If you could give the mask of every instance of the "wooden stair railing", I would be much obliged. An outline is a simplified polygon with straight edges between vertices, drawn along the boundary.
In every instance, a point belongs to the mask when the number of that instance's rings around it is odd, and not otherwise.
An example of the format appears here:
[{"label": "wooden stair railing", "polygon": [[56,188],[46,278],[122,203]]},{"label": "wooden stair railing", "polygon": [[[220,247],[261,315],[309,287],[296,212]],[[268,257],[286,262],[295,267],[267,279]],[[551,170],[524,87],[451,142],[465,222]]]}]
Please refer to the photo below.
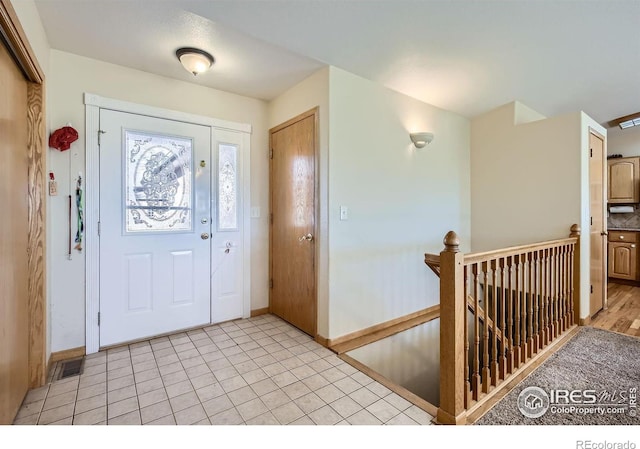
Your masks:
[{"label": "wooden stair railing", "polygon": [[450,231],[444,238],[445,249],[439,255],[425,254],[425,262],[440,278],[440,404],[436,420],[443,424],[466,424],[468,409],[477,407],[490,399],[498,386],[520,371],[524,365],[540,356],[542,351],[574,327],[580,315],[579,303],[580,273],[580,228],[573,224],[569,238],[467,255],[460,253],[458,236]]}]

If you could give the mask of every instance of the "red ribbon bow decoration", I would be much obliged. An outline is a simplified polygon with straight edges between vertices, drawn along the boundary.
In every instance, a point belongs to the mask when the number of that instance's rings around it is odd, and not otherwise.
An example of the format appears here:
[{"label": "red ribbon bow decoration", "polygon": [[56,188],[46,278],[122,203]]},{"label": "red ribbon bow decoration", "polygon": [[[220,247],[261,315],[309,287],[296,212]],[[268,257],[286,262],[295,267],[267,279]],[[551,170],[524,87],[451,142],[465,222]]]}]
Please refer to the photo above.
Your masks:
[{"label": "red ribbon bow decoration", "polygon": [[66,126],[59,129],[52,133],[49,139],[49,145],[51,148],[55,148],[61,151],[68,150],[71,144],[78,139],[78,132],[73,128],[69,126]]}]

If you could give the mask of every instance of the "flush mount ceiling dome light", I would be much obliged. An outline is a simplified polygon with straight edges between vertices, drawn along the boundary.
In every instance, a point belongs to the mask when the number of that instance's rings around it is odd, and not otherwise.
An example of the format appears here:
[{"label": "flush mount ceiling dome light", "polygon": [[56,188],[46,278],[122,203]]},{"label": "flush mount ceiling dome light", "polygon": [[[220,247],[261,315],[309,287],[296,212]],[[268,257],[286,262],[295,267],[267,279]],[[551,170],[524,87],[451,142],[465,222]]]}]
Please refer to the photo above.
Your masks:
[{"label": "flush mount ceiling dome light", "polygon": [[208,71],[214,62],[213,56],[207,52],[196,48],[188,47],[184,47],[176,50],[176,55],[185,69],[194,75]]},{"label": "flush mount ceiling dome light", "polygon": [[418,132],[416,133],[410,133],[410,137],[416,148],[422,148],[431,142],[434,138],[434,134],[427,132]]}]

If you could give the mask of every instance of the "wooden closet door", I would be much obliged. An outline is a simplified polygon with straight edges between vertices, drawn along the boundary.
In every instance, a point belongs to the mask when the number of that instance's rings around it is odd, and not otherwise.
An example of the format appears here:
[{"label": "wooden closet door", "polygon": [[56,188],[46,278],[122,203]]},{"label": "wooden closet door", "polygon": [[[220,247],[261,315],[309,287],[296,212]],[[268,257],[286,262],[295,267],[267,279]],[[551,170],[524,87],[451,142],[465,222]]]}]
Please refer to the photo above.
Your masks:
[{"label": "wooden closet door", "polygon": [[27,101],[27,82],[4,46],[0,42],[0,206],[2,210],[0,221],[0,424],[11,424],[27,391],[29,382],[28,359],[29,350],[28,279],[27,262],[28,208]]}]

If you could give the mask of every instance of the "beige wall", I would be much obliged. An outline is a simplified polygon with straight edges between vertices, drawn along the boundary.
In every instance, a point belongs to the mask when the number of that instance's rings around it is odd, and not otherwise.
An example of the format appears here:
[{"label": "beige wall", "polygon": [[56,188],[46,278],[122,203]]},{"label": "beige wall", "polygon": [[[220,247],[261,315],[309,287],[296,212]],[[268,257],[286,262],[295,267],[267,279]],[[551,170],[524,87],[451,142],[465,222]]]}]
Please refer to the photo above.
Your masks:
[{"label": "beige wall", "polygon": [[[329,306],[328,289],[328,245],[327,208],[328,188],[327,181],[329,142],[329,67],[318,71],[272,101],[268,105],[268,127],[272,128],[300,114],[316,107],[319,107],[319,129],[317,129],[319,154],[317,155],[318,165],[317,175],[318,181],[319,216],[315,239],[316,244],[318,267],[318,280],[317,292],[318,314],[317,330],[318,334],[324,336],[328,336],[328,310]],[[265,204],[268,204],[268,192],[265,188]]]},{"label": "beige wall", "polygon": [[618,127],[608,129],[608,154],[621,154],[625,157],[632,156],[640,156],[640,126],[634,127],[622,130]]},{"label": "beige wall", "polygon": [[49,150],[49,170],[54,171],[58,182],[59,195],[51,198],[49,212],[51,276],[50,300],[52,328],[52,352],[85,345],[84,253],[74,251],[71,261],[66,258],[68,229],[67,195],[72,194],[78,172],[84,172],[85,155],[84,140],[84,114],[83,93],[87,92],[110,98],[249,124],[253,126],[251,138],[251,205],[264,211],[259,219],[251,219],[251,242],[252,246],[251,267],[251,309],[266,307],[268,303],[266,245],[268,233],[266,214],[268,207],[264,193],[267,189],[268,177],[266,102],[232,94],[58,51],[52,49],[50,59],[50,72],[48,80],[49,98],[48,113],[53,130],[70,123],[79,131],[79,138],[68,151]]},{"label": "beige wall", "polygon": [[[474,252],[566,237],[572,224],[577,222],[586,233],[589,229],[589,130],[593,129],[606,137],[606,130],[585,114],[580,112],[544,119],[516,101],[474,118],[471,123],[471,210],[472,248]],[[589,313],[590,244],[589,238],[582,238],[581,243],[581,318]]]},{"label": "beige wall", "polygon": [[40,18],[40,16],[34,1],[32,0],[10,0],[12,5],[15,10],[19,20],[26,34],[30,44],[38,60],[39,65],[47,76],[49,70],[49,60],[50,46]]},{"label": "beige wall", "polygon": [[[469,251],[470,231],[470,207],[469,200],[470,166],[469,120],[393,91],[332,66],[330,71],[329,174],[329,294],[330,312],[328,337],[335,338],[439,303],[439,280],[423,263],[425,252],[441,252],[443,236],[451,229],[459,233],[463,251]],[[433,143],[417,151],[409,139],[409,132],[427,131],[435,133]],[[349,219],[340,221],[340,206],[348,207]]]}]

